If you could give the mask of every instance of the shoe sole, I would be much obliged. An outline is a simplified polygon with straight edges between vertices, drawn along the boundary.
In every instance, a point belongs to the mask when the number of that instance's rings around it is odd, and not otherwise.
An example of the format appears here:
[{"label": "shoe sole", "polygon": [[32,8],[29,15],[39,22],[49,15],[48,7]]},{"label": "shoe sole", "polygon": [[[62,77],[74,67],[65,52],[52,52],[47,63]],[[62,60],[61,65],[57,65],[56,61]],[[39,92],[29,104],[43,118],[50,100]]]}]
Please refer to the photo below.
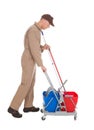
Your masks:
[{"label": "shoe sole", "polygon": [[37,111],[22,111],[26,113],[31,112],[39,112],[39,110]]}]

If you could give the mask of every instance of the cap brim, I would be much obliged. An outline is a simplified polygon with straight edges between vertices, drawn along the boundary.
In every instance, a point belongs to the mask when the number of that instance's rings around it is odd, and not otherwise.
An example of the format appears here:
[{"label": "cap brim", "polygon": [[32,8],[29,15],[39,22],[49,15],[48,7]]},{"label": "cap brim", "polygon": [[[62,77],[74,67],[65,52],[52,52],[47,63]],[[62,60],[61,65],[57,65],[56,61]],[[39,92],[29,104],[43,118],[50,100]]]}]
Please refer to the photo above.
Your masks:
[{"label": "cap brim", "polygon": [[56,26],[52,23],[51,24],[52,26]]}]

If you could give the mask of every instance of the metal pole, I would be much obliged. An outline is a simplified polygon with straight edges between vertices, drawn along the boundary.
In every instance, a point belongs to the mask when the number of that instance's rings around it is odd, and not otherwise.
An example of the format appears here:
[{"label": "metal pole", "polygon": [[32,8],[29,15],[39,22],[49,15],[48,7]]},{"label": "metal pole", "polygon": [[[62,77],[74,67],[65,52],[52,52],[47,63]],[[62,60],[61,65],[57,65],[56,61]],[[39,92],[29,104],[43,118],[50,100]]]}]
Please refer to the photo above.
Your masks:
[{"label": "metal pole", "polygon": [[44,73],[51,87],[53,88],[53,85],[47,72],[46,70]]}]

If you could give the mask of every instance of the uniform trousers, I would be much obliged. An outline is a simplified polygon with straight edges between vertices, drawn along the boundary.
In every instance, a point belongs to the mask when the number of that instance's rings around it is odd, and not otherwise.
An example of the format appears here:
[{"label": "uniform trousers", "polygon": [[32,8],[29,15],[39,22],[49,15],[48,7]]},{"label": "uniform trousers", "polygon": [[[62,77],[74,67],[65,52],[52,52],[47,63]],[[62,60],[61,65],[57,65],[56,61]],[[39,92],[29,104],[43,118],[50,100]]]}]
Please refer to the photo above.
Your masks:
[{"label": "uniform trousers", "polygon": [[10,107],[11,107],[16,110],[18,110],[24,100],[24,107],[29,107],[33,106],[34,92],[35,77],[36,71],[36,66],[34,61],[30,59],[32,58],[26,56],[26,55],[22,57],[22,77],[20,86],[19,86],[17,91],[10,105]]}]

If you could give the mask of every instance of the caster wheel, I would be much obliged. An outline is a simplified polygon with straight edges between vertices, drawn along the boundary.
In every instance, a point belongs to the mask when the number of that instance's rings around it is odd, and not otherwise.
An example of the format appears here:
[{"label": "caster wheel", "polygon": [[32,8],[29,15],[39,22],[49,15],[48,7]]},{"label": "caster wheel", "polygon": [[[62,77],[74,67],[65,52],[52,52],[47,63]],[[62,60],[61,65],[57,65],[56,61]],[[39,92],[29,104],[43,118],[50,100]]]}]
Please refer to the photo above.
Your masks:
[{"label": "caster wheel", "polygon": [[75,115],[74,118],[74,120],[77,120],[77,115]]},{"label": "caster wheel", "polygon": [[42,112],[40,113],[43,113],[43,109],[39,110]]},{"label": "caster wheel", "polygon": [[40,118],[43,120],[45,120],[47,118],[44,116]]}]

